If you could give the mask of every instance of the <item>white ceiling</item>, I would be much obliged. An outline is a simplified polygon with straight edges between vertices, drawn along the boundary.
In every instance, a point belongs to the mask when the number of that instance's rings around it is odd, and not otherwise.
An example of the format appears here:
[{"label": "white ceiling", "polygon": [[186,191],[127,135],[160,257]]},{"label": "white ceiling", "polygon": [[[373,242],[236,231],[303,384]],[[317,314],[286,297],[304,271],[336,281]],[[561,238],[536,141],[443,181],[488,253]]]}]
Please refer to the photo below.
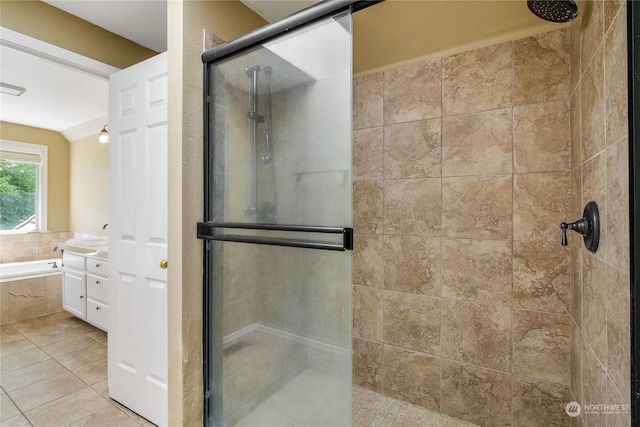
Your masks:
[{"label": "white ceiling", "polygon": [[[0,120],[61,132],[70,141],[97,134],[108,118],[108,80],[68,65],[62,65],[56,60],[49,60],[40,55],[31,55],[28,49],[17,49],[3,45],[0,49],[0,81],[27,89],[25,93],[18,97],[1,93]],[[167,0],[42,0],[51,5],[155,51],[162,52],[167,50]],[[318,0],[241,0],[268,21],[272,22],[313,4]]]},{"label": "white ceiling", "polygon": [[167,0],[42,0],[49,4],[116,34],[157,52],[163,52],[167,50]]}]

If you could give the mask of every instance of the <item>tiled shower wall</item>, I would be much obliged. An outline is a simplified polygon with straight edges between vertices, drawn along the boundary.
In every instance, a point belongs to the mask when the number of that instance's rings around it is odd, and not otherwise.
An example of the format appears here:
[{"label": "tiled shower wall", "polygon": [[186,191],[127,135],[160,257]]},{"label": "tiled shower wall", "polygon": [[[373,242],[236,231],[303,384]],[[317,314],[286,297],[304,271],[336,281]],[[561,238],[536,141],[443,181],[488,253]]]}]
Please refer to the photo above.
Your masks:
[{"label": "tiled shower wall", "polygon": [[354,257],[354,384],[480,425],[569,425],[564,406],[571,401],[571,299],[570,250],[561,246],[559,223],[570,218],[571,197],[570,58],[570,32],[566,29],[442,58],[425,60],[354,80],[354,223],[356,234]]},{"label": "tiled shower wall", "polygon": [[31,233],[5,234],[0,237],[0,263],[7,263],[29,261],[60,257],[60,252],[53,252],[53,248],[60,242],[64,242],[73,237],[73,233],[68,232],[54,233]]},{"label": "tiled shower wall", "polygon": [[[592,199],[598,203],[603,221],[600,247],[595,254],[587,251],[577,235],[571,236],[572,308],[572,377],[571,388],[576,401],[585,404],[630,404],[629,283],[628,135],[627,114],[627,67],[626,8],[622,1],[595,1],[578,4],[585,11],[582,18],[571,26],[571,64],[572,194],[571,219],[580,218],[584,205]],[[631,422],[628,414],[582,413],[583,425],[630,426]]]}]

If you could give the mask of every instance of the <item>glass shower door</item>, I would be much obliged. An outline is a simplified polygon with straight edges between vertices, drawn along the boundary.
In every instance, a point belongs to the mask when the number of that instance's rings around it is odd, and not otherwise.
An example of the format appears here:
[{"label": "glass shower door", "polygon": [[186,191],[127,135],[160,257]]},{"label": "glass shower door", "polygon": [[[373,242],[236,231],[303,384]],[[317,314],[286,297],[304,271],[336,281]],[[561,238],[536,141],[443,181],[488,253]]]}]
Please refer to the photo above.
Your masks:
[{"label": "glass shower door", "polygon": [[206,219],[198,225],[198,236],[206,240],[205,259],[205,424],[211,426],[351,426],[351,341],[352,157],[352,89],[351,14],[346,12],[293,31],[228,59],[207,64],[207,136]]}]

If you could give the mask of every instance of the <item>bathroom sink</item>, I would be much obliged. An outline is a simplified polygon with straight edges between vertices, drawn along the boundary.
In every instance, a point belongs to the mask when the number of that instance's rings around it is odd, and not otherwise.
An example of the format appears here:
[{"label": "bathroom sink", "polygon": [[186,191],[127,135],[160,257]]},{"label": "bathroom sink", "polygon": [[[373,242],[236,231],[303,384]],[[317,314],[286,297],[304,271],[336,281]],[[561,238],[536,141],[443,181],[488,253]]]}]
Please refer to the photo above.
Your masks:
[{"label": "bathroom sink", "polygon": [[70,245],[86,247],[103,246],[108,245],[108,238],[97,238],[81,239],[77,239],[73,238],[66,241],[66,243]]}]

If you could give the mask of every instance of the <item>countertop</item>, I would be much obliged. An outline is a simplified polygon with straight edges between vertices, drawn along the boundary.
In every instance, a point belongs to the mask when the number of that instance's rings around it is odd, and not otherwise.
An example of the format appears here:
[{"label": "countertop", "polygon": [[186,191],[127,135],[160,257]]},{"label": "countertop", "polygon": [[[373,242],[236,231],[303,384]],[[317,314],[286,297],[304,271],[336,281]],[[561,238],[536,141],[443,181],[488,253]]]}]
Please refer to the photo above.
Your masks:
[{"label": "countertop", "polygon": [[99,258],[108,261],[108,245],[100,246],[94,246],[90,247],[73,245],[65,243],[60,243],[57,245],[59,249],[84,255]]}]

